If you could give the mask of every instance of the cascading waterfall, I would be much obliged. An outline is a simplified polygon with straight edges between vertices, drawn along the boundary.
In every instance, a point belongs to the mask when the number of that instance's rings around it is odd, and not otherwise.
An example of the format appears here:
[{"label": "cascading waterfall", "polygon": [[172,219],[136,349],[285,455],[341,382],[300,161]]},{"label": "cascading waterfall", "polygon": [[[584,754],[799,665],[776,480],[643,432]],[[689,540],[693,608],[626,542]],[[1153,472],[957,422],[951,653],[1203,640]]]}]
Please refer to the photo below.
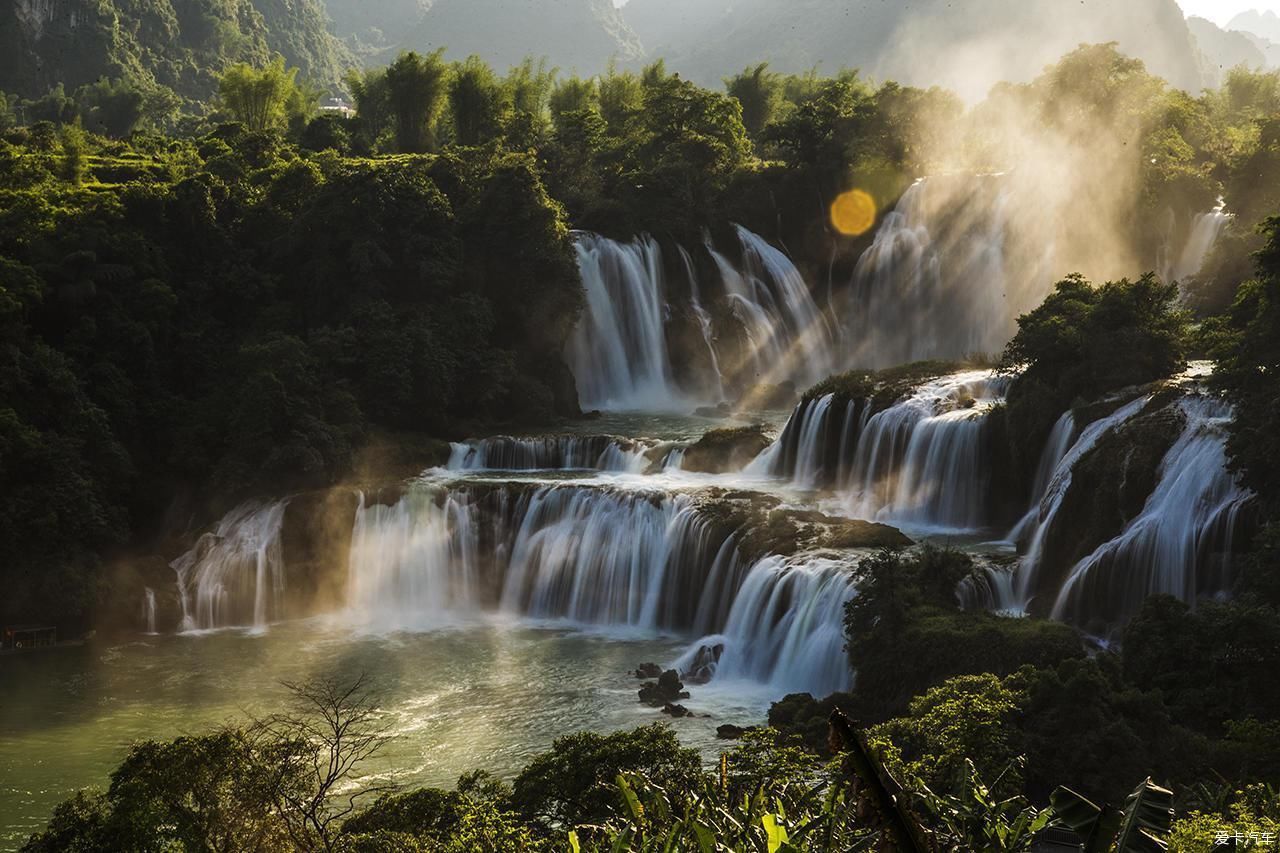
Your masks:
[{"label": "cascading waterfall", "polygon": [[223,517],[212,532],[203,534],[192,549],[170,564],[176,573],[182,611],[181,629],[185,631],[233,627],[251,627],[263,629],[281,614],[286,579],[281,534],[287,500],[263,505],[250,503],[239,506]]},{"label": "cascading waterfall", "polygon": [[1226,226],[1232,220],[1232,215],[1226,212],[1224,200],[1220,199],[1217,207],[1212,211],[1198,214],[1193,221],[1190,233],[1185,244],[1179,253],[1166,248],[1161,266],[1161,277],[1166,281],[1184,282],[1188,278],[1196,275],[1200,272]]},{"label": "cascading waterfall", "polygon": [[845,603],[856,593],[848,562],[812,555],[789,557],[769,556],[752,565],[736,594],[723,632],[701,638],[674,664],[678,670],[697,679],[748,680],[765,683],[779,693],[807,691],[821,697],[850,687],[851,676],[844,650],[843,616]]},{"label": "cascading waterfall", "polygon": [[661,251],[656,241],[645,235],[626,245],[588,232],[575,235],[578,264],[586,295],[586,309],[567,346],[568,361],[576,379],[582,407],[598,409],[668,409],[681,398],[666,344],[667,301]]},{"label": "cascading waterfall", "polygon": [[708,243],[707,248],[718,267],[733,314],[745,331],[755,363],[754,381],[775,384],[788,380],[801,384],[811,384],[833,372],[835,365],[831,332],[801,275],[789,258],[758,235],[741,226],[735,226],[743,257],[741,269]]},{"label": "cascading waterfall", "polygon": [[[718,402],[725,398],[724,360],[717,347],[713,321],[691,255],[678,246],[689,293],[673,292],[665,277],[662,250],[654,239],[645,235],[625,244],[592,234],[579,233],[576,240],[579,267],[587,299],[586,309],[566,348],[567,359],[578,383],[580,402],[583,408],[662,411]],[[833,334],[798,270],[786,255],[746,228],[735,226],[742,260],[736,263],[707,243],[706,248],[720,273],[720,284],[730,312],[745,333],[752,362],[749,376],[734,376],[739,381],[808,384],[829,374],[835,367]],[[677,365],[667,336],[672,304],[677,300],[686,300],[706,352],[707,376],[685,364]]]},{"label": "cascading waterfall", "polygon": [[640,441],[605,435],[554,435],[550,436],[519,437],[501,436],[453,444],[447,468],[454,471],[592,470],[639,473],[647,466],[649,446]]},{"label": "cascading waterfall", "polygon": [[662,631],[692,628],[702,595],[722,594],[706,587],[706,574],[715,571],[721,543],[689,497],[642,491],[629,491],[565,485],[479,491],[418,485],[392,507],[360,505],[350,559],[349,608],[360,621],[382,630],[428,625],[494,610],[513,616],[568,620],[577,623]]},{"label": "cascading waterfall", "polygon": [[1032,500],[1028,511],[1009,534],[1009,541],[1017,543],[1025,540],[1034,530],[1038,522],[1041,503],[1053,480],[1056,470],[1072,446],[1072,440],[1075,433],[1075,422],[1073,412],[1067,411],[1056,422],[1047,441],[1038,464],[1036,477],[1032,490]]},{"label": "cascading waterfall", "polygon": [[1033,518],[1018,525],[1024,541],[1029,535],[1029,545],[1021,563],[1015,588],[1016,599],[1000,602],[1001,609],[1024,612],[1036,592],[1038,571],[1043,558],[1047,535],[1057,516],[1071,483],[1073,470],[1077,462],[1094,447],[1103,436],[1142,411],[1151,398],[1142,396],[1120,407],[1113,413],[1088,425],[1058,463]]},{"label": "cascading waterfall", "polygon": [[1044,276],[1020,270],[1016,291],[1006,273],[1007,236],[1010,232],[1008,191],[1002,175],[963,178],[934,178],[918,180],[900,199],[894,211],[885,216],[870,247],[858,261],[846,309],[840,312],[851,363],[875,369],[930,359],[957,360],[976,353],[999,353],[1016,330],[1016,317],[1044,295],[1050,281]]},{"label": "cascading waterfall", "polygon": [[847,686],[848,674],[843,655],[842,607],[852,591],[848,564],[825,557],[764,558],[753,565],[743,562],[734,535],[719,535],[688,496],[565,485],[478,491],[422,483],[415,486],[393,506],[360,504],[352,543],[348,609],[356,623],[381,631],[428,628],[491,614],[654,632],[676,632],[709,637],[695,646],[720,644],[725,653],[703,677],[752,678],[790,689],[831,690]]},{"label": "cascading waterfall", "polygon": [[1081,624],[1091,621],[1114,625],[1136,612],[1147,596],[1165,593],[1193,603],[1200,594],[1219,592],[1229,587],[1233,537],[1239,526],[1239,516],[1252,497],[1227,466],[1226,429],[1232,418],[1231,408],[1218,400],[1197,395],[1182,399],[1178,404],[1187,421],[1182,434],[1162,460],[1157,484],[1141,512],[1119,536],[1103,544],[1073,568],[1058,594],[1052,617]]},{"label": "cascading waterfall", "polygon": [[938,529],[973,530],[988,525],[985,497],[990,476],[982,430],[986,413],[1002,399],[1009,380],[990,371],[966,371],[926,382],[891,407],[873,414],[871,401],[840,402],[833,394],[804,402],[794,412],[778,441],[753,462],[747,471],[784,477],[798,488],[834,487],[843,492],[853,517]]},{"label": "cascading waterfall", "polygon": [[724,399],[723,378],[715,346],[712,317],[703,304],[702,296],[697,274],[692,258],[684,248],[680,247],[679,252],[690,286],[690,305],[698,321],[704,346],[707,352],[711,371],[711,380],[713,384],[711,399],[717,401]]}]

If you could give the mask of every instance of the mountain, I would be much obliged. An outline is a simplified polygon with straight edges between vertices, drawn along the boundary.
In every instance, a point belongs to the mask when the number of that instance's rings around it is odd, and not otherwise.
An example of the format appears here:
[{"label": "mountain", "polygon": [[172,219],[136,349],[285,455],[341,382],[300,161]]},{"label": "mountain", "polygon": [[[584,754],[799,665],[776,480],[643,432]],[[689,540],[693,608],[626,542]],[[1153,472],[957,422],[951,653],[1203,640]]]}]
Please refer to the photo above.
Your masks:
[{"label": "mountain", "polygon": [[444,47],[450,59],[461,59],[476,53],[500,70],[516,64],[528,56],[546,57],[550,64],[566,72],[576,70],[587,75],[601,72],[612,58],[622,63],[642,58],[644,52],[639,39],[610,0],[435,0],[412,32],[397,44],[399,48],[429,51]]},{"label": "mountain", "polygon": [[1117,41],[1125,52],[1144,60],[1150,69],[1177,86],[1195,91],[1202,87],[1201,67],[1190,31],[1175,0],[1127,0],[1122,4],[1075,0],[968,0],[915,0],[909,3],[871,0],[631,0],[622,10],[645,44],[649,57],[666,56],[669,66],[707,84],[714,83],[756,61],[769,60],[779,71],[800,72],[817,65],[830,73],[842,67],[858,67],[870,76],[920,85],[946,84],[972,100],[982,97],[994,82],[1027,80],[1080,43]]},{"label": "mountain", "polygon": [[1269,65],[1268,57],[1249,35],[1243,32],[1223,30],[1209,20],[1192,16],[1186,21],[1202,55],[1206,83],[1212,86],[1219,85],[1228,70],[1241,65],[1254,69],[1264,68]]},{"label": "mountain", "polygon": [[1280,68],[1280,43],[1275,42],[1265,39],[1250,32],[1242,31],[1238,31],[1244,36],[1259,50],[1264,54],[1268,68],[1273,69]]},{"label": "mountain", "polygon": [[1251,10],[1237,15],[1227,25],[1227,30],[1237,30],[1251,33],[1270,42],[1280,44],[1280,15],[1272,11],[1261,12],[1257,10]]},{"label": "mountain", "polygon": [[348,0],[327,0],[325,5],[332,20],[333,31],[341,38],[350,39],[355,45],[367,48],[384,48],[392,45],[419,24],[432,5],[432,0]]},{"label": "mountain", "polygon": [[169,87],[185,98],[206,99],[215,92],[218,73],[238,60],[261,64],[278,52],[307,79],[323,87],[335,84],[352,61],[347,50],[328,30],[328,17],[320,0],[11,0],[0,5],[0,90],[38,98],[60,83],[69,91],[102,78],[124,78],[143,84],[157,84]]}]

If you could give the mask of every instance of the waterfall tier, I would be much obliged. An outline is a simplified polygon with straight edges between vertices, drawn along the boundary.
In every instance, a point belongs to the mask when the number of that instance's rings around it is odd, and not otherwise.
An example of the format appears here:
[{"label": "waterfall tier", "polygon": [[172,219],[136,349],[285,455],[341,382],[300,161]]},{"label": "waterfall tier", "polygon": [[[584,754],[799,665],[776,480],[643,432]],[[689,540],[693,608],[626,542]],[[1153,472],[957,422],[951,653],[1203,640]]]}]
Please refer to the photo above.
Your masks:
[{"label": "waterfall tier", "polygon": [[684,247],[676,247],[677,259],[669,266],[657,241],[645,235],[627,244],[585,232],[576,236],[579,268],[587,298],[586,310],[567,347],[566,356],[578,383],[581,406],[588,409],[668,411],[721,402],[730,390],[739,393],[754,384],[810,383],[827,375],[835,367],[833,335],[799,271],[785,254],[745,228],[736,227],[735,259],[708,243],[700,249],[718,274],[718,280],[701,282],[694,257]]},{"label": "waterfall tier", "polygon": [[692,630],[699,613],[719,612],[722,607],[702,604],[702,596],[727,593],[731,587],[708,589],[708,578],[717,572],[724,540],[698,512],[689,496],[573,485],[471,489],[417,486],[393,506],[361,506],[357,514],[350,565],[349,607],[361,622],[380,630],[419,626],[489,611],[520,617],[567,620],[575,623],[660,631]]},{"label": "waterfall tier", "polygon": [[234,509],[219,521],[214,530],[201,536],[194,547],[170,565],[176,572],[182,611],[182,630],[202,630],[229,627],[251,627],[263,629],[283,613],[283,598],[286,582],[281,533],[287,500],[263,505],[245,504]]},{"label": "waterfall tier", "polygon": [[1228,468],[1225,427],[1231,422],[1231,409],[1219,400],[1193,395],[1176,403],[1186,422],[1181,434],[1160,463],[1156,486],[1140,512],[1118,536],[1104,543],[1072,569],[1053,604],[1052,617],[1084,625],[1117,625],[1134,614],[1149,595],[1168,594],[1192,603],[1199,597],[1224,592],[1230,588],[1234,538],[1241,525],[1242,513],[1252,497]]},{"label": "waterfall tier", "polygon": [[928,528],[968,530],[982,528],[992,523],[987,510],[990,473],[983,423],[991,408],[1001,402],[1009,380],[990,371],[967,371],[923,382],[896,403],[877,411],[873,398],[849,400],[830,394],[808,400],[798,406],[778,440],[752,464],[751,471],[788,479],[797,489],[837,489],[843,496],[853,517]]},{"label": "waterfall tier", "polygon": [[612,436],[594,435],[554,435],[550,436],[520,437],[501,436],[453,444],[447,468],[452,471],[524,471],[547,470],[591,470],[640,473],[648,464],[647,454],[654,446],[639,441]]}]

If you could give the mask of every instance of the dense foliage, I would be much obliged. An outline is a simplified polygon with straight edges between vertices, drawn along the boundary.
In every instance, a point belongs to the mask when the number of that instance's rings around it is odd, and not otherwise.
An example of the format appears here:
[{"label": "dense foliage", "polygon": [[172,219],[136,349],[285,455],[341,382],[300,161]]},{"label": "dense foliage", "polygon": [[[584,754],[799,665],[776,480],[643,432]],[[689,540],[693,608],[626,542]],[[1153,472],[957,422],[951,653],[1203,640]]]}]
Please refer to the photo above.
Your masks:
[{"label": "dense foliage", "polygon": [[[1172,793],[1147,780],[1131,791],[1122,786],[1113,806],[1098,807],[1071,789],[1055,788],[1047,808],[1018,793],[1023,772],[1014,750],[1024,737],[1015,724],[1029,673],[1003,682],[991,675],[952,679],[913,703],[910,716],[861,733],[837,713],[829,724],[834,760],[823,760],[773,728],[753,732],[721,756],[718,772],[706,773],[696,752],[679,747],[673,730],[661,724],[604,736],[586,733],[559,739],[520,773],[512,787],[479,770],[463,775],[454,788],[388,792],[363,771],[385,740],[376,704],[363,689],[326,683],[295,686],[300,704],[291,712],[214,733],[135,745],[113,775],[107,792],[82,791],[60,804],[46,829],[27,840],[24,852],[169,849],[370,853],[555,851],[830,851],[838,850],[1027,851],[1038,833],[1049,825],[1100,836],[1098,850],[1148,850],[1154,838],[1174,851],[1204,851],[1223,826],[1274,828],[1279,818],[1274,790],[1258,784],[1211,798],[1192,798],[1195,810],[1175,824]],[[1057,718],[1037,731],[1063,748],[1079,739]],[[1149,838],[1142,846],[1128,846],[1129,826],[1139,819]],[[1111,756],[1089,765],[1093,771],[1129,772]],[[1114,810],[1100,830],[1091,825]]]},{"label": "dense foliage", "polygon": [[198,513],[255,491],[332,482],[343,475],[371,429],[412,429],[443,435],[479,420],[536,422],[576,411],[576,396],[558,355],[581,298],[562,209],[547,195],[533,159],[520,154],[369,161],[306,153],[276,136],[229,124],[193,142],[141,139],[129,148],[42,124],[0,140],[3,353],[0,474],[15,505],[2,521],[10,548],[5,570],[4,622],[59,615],[68,625],[81,624],[95,597],[95,561],[113,546],[148,531],[178,499]]}]

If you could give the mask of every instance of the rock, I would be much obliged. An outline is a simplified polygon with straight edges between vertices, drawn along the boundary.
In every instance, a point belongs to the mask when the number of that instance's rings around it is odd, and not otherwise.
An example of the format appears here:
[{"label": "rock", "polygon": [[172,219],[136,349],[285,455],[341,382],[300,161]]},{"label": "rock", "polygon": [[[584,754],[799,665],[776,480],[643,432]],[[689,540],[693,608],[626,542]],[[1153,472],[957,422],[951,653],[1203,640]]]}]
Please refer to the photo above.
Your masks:
[{"label": "rock", "polygon": [[642,679],[656,679],[660,677],[662,673],[661,668],[657,663],[642,663],[635,671],[635,677]]},{"label": "rock", "polygon": [[717,664],[724,650],[724,643],[717,643],[699,647],[690,666],[681,674],[684,679],[693,684],[706,684],[713,678]]},{"label": "rock", "polygon": [[689,698],[690,694],[683,690],[684,686],[675,670],[667,670],[661,674],[656,682],[645,682],[637,693],[641,702],[654,707],[659,707]]},{"label": "rock", "polygon": [[717,739],[734,740],[739,739],[748,733],[757,729],[755,726],[743,727],[731,724],[724,724],[717,727],[716,731]]},{"label": "rock", "polygon": [[674,704],[668,703],[662,708],[662,712],[676,718],[688,717],[693,716],[692,712],[684,706],[680,704]]},{"label": "rock", "polygon": [[712,430],[686,449],[682,467],[686,471],[705,473],[721,473],[740,470],[770,445],[771,439],[763,425],[758,425]]}]

